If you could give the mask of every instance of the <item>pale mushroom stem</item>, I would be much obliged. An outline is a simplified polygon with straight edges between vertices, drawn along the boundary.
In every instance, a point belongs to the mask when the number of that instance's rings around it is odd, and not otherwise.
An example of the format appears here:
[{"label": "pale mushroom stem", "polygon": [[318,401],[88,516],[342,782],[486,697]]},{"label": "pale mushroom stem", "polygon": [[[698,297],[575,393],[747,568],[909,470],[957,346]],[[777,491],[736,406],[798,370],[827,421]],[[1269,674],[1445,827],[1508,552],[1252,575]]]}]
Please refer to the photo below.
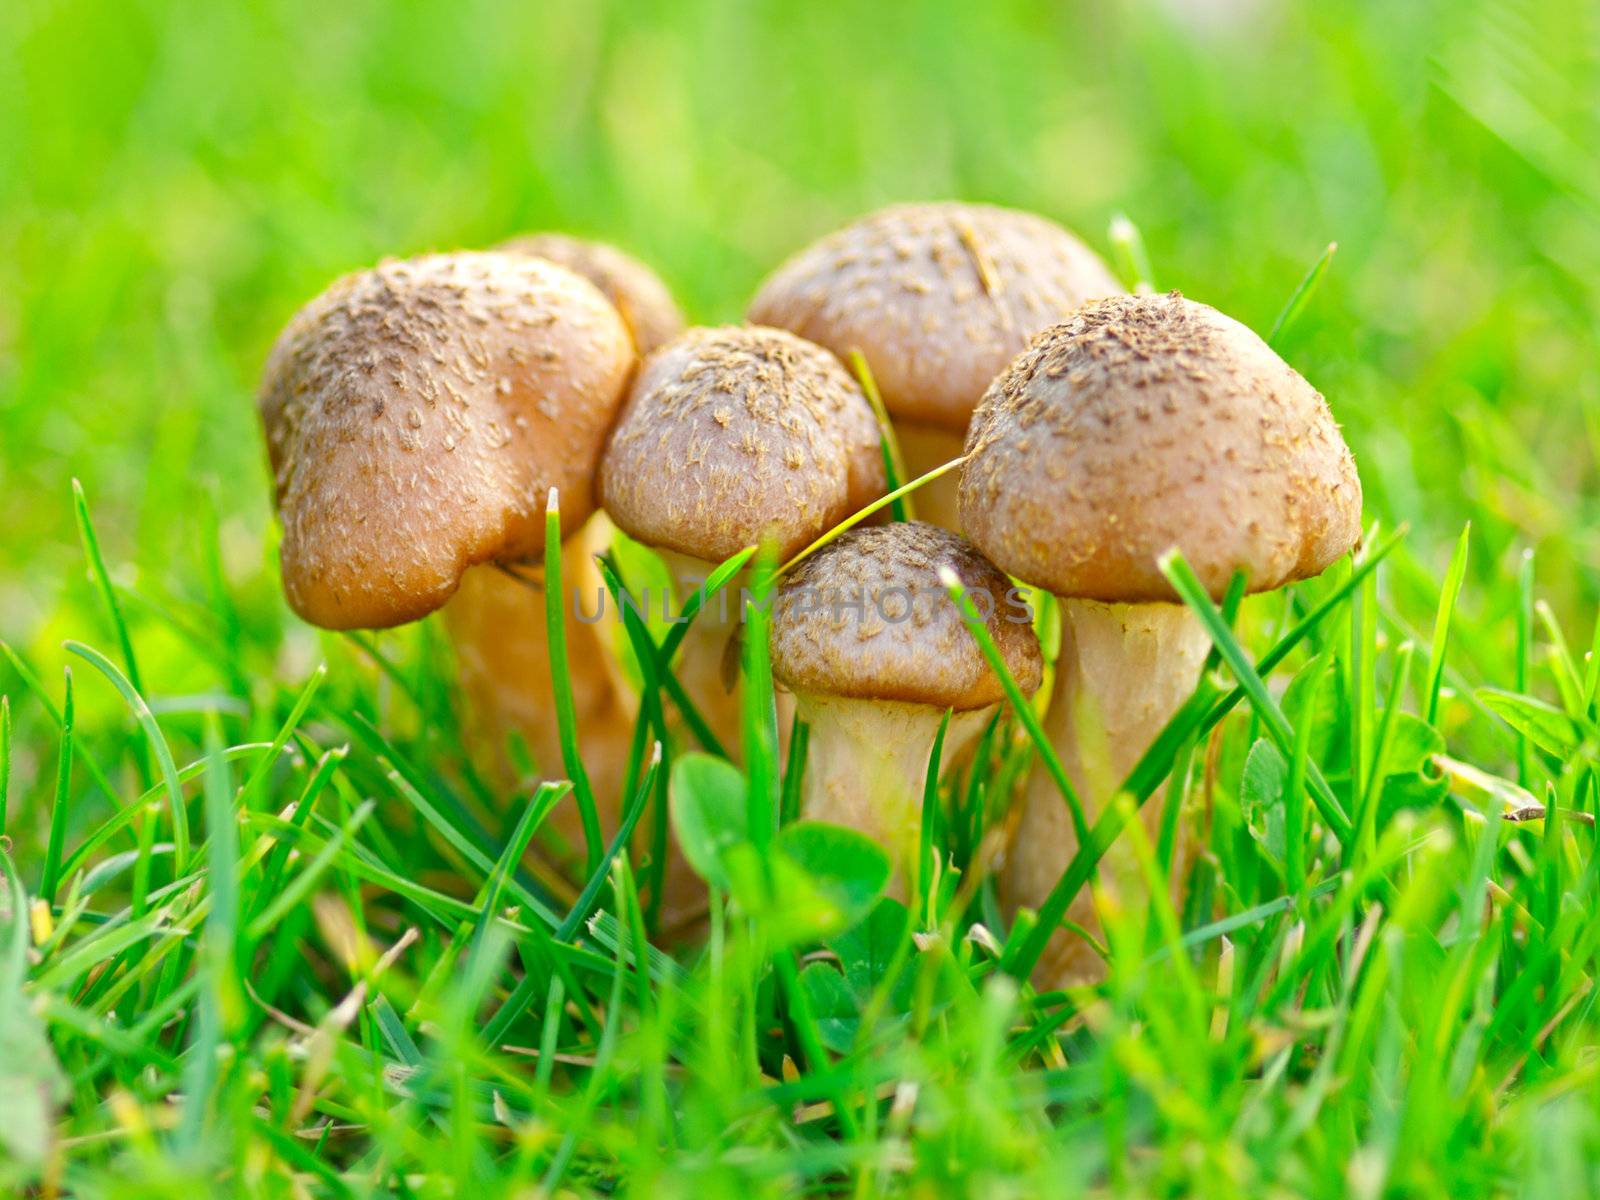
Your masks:
[{"label": "pale mushroom stem", "polygon": [[[802,816],[845,826],[870,836],[888,851],[894,868],[889,894],[904,901],[916,884],[923,794],[931,752],[944,711],[924,704],[807,695],[797,695],[799,713],[810,729],[802,794]],[[996,709],[994,705],[952,714],[941,759],[949,763],[976,738]]]},{"label": "pale mushroom stem", "polygon": [[[965,449],[965,435],[941,427],[897,420],[895,430],[906,475],[901,483],[909,482],[962,455]],[[953,532],[961,532],[958,498],[961,475],[959,470],[952,470],[917,489],[911,496],[917,518]]]},{"label": "pale mushroom stem", "polygon": [[[1061,598],[1062,634],[1054,689],[1043,726],[1083,804],[1091,827],[1134,765],[1196,686],[1210,642],[1193,611],[1177,603],[1117,604]],[[1009,907],[1039,907],[1079,848],[1068,806],[1043,766],[1036,766],[1028,782],[1023,811],[1004,872],[1003,888]],[[1103,961],[1083,938],[1058,931],[1041,961],[1034,981],[1041,988],[1092,982],[1103,974]],[[1120,882],[1124,901],[1137,900],[1132,860],[1124,842],[1118,842],[1101,861],[1100,880]],[[1073,901],[1066,918],[1093,932],[1099,928],[1087,888]],[[1161,821],[1162,797],[1158,792],[1145,803],[1140,814],[1153,843]],[[1184,847],[1180,836],[1173,867],[1174,887],[1180,877]]]}]

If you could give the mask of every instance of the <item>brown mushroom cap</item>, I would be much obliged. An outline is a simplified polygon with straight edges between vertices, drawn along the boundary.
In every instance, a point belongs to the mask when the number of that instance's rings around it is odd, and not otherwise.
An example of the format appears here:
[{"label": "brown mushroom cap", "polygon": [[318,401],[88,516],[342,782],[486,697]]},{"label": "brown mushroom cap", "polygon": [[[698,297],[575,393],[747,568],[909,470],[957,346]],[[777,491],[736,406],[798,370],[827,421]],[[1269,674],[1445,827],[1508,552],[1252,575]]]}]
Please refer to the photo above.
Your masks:
[{"label": "brown mushroom cap", "polygon": [[540,257],[560,265],[592,282],[615,306],[632,333],[639,353],[644,356],[681,333],[685,323],[681,312],[665,284],[649,266],[612,245],[553,232],[545,232],[513,238],[497,248],[502,252]]},{"label": "brown mushroom cap", "polygon": [[885,485],[877,425],[870,406],[854,380],[829,353],[785,331],[755,327],[693,328],[649,357],[642,366],[600,465],[601,503],[619,527],[642,542],[717,562],[772,532],[784,557],[793,553],[883,492]]},{"label": "brown mushroom cap", "polygon": [[334,629],[389,626],[420,618],[448,600],[465,569],[478,562],[515,560],[543,552],[546,492],[560,488],[564,532],[576,528],[593,510],[593,471],[635,358],[626,329],[610,303],[587,281],[546,261],[491,253],[460,253],[389,262],[339,280],[297,314],[277,340],[265,368],[259,398],[284,532],[281,554],[285,591],[293,609],[315,624]]},{"label": "brown mushroom cap", "polygon": [[961,536],[919,521],[851,530],[804,560],[779,589],[771,636],[772,663],[775,676],[794,692],[860,699],[909,702],[965,711],[998,702],[1004,691],[939,578],[939,567],[950,566],[973,597],[1005,664],[1025,693],[1039,686],[1043,661],[1025,609],[1007,602],[1012,582]]},{"label": "brown mushroom cap", "polygon": [[960,494],[962,524],[976,545],[1010,574],[1062,596],[1130,603],[1177,599],[1157,565],[1158,557],[1176,546],[1214,596],[1220,596],[1237,568],[1254,591],[1268,590],[1317,573],[1356,544],[1363,495],[1354,462],[1322,397],[1248,328],[1215,310],[1174,294],[1116,298],[1089,305],[1037,339],[992,385],[974,415]]},{"label": "brown mushroom cap", "polygon": [[985,205],[938,203],[890,207],[861,219],[803,249],[766,280],[749,306],[749,320],[792,330],[846,358],[853,349],[865,356],[890,412],[898,417],[962,432],[985,388],[1035,333],[1059,321],[1087,300],[1117,294],[1123,290],[1099,258],[1067,230],[1038,215]]}]

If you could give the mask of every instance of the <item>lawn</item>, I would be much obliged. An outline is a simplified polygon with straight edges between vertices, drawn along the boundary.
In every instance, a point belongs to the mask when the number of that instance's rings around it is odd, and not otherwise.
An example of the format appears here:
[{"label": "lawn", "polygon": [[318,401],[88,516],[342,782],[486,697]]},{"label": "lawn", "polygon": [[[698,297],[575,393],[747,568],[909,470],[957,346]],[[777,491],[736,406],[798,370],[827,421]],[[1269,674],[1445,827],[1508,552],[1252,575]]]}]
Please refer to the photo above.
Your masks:
[{"label": "lawn", "polygon": [[[819,3],[364,3],[15,0],[0,6],[0,881],[0,1192],[93,1197],[519,1197],[541,1195],[1579,1196],[1600,1191],[1600,873],[1594,819],[1600,812],[1600,504],[1600,10],[1584,0]],[[883,203],[953,197],[1037,210],[1077,231],[1124,273],[1212,304],[1256,329],[1325,394],[1361,469],[1364,547],[1319,578],[1215,616],[1215,648],[1194,721],[1162,741],[1141,784],[1183,797],[1206,839],[1177,905],[1106,901],[1109,966],[1101,984],[1036,993],[976,848],[1031,744],[1015,719],[945,790],[938,856],[958,872],[897,908],[837,849],[749,835],[754,876],[717,868],[709,929],[688,944],[651,944],[648,864],[607,855],[581,892],[519,863],[536,816],[573,798],[524,778],[502,787],[469,749],[449,645],[437,621],[379,634],[323,634],[284,603],[255,385],[273,336],[332,277],[380,260],[555,228],[615,241],[656,267],[695,322],[736,321],[766,271],[813,237]],[[673,745],[634,772],[647,826],[663,802],[781,808],[780,760],[755,736],[744,776]],[[1366,837],[1300,819],[1310,795],[1371,816]],[[778,860],[813,904],[768,892]]]}]

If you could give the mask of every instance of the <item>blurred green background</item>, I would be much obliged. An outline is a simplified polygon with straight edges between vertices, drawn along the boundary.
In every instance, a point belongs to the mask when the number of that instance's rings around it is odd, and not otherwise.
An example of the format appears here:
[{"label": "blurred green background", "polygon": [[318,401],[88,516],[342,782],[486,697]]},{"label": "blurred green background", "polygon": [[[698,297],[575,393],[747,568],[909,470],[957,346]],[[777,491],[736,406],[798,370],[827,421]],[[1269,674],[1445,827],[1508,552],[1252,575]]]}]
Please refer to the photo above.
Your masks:
[{"label": "blurred green background", "polygon": [[[1031,0],[530,4],[254,0],[251,4],[10,0],[0,15],[0,635],[55,673],[63,636],[104,637],[73,526],[69,479],[83,480],[114,573],[150,605],[177,611],[223,586],[237,597],[250,671],[294,668],[300,631],[277,600],[267,482],[252,402],[254,377],[277,327],[333,276],[390,254],[491,243],[523,229],[560,228],[611,238],[657,265],[697,320],[733,319],[763,272],[814,235],[888,200],[958,196],[1036,209],[1068,223],[1104,252],[1109,218],[1124,211],[1143,229],[1159,283],[1213,303],[1264,331],[1329,240],[1341,249],[1284,352],[1327,393],[1362,466],[1371,520],[1411,522],[1410,559],[1386,586],[1429,593],[1463,521],[1475,522],[1463,654],[1489,671],[1508,640],[1516,555],[1537,546],[1540,590],[1563,616],[1586,621],[1597,578],[1593,451],[1600,434],[1595,328],[1600,288],[1600,8],[1590,0],[1285,3],[1281,0],[1052,4]],[[152,629],[155,687],[170,694],[209,685],[170,633]]]}]

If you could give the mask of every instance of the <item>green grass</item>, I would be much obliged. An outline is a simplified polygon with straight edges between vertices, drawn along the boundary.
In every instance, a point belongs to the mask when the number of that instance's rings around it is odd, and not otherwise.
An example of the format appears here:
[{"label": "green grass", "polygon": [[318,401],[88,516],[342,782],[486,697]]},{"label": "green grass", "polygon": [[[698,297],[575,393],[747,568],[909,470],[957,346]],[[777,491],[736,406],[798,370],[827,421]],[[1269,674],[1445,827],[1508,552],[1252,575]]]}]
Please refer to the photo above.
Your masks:
[{"label": "green grass", "polygon": [[[1208,21],[1175,3],[675,4],[19,2],[0,14],[0,821],[0,1193],[101,1197],[526,1197],[545,1189],[654,1195],[1579,1196],[1600,1189],[1594,973],[1600,969],[1600,682],[1597,332],[1600,268],[1600,16],[1583,0],[1207,5]],[[879,202],[950,195],[1037,208],[1077,228],[1126,274],[1209,301],[1261,331],[1327,394],[1358,460],[1376,533],[1362,556],[1282,595],[1202,611],[1218,646],[1200,690],[1128,781],[1133,796],[1181,796],[1206,833],[1180,906],[1123,904],[1105,930],[1109,978],[1090,992],[1038,995],[1020,981],[1048,929],[1006,921],[974,862],[1031,750],[1022,722],[1003,719],[946,789],[915,914],[875,901],[873,848],[781,817],[794,805],[764,688],[751,687],[746,774],[662,735],[678,698],[649,647],[627,808],[643,829],[660,831],[670,791],[718,884],[707,938],[674,954],[652,944],[654,866],[594,845],[576,905],[518,866],[562,786],[496,792],[465,755],[446,640],[433,624],[362,638],[315,633],[282,604],[252,384],[273,333],[335,273],[401,254],[556,226],[613,238],[657,264],[696,320],[735,319],[762,272],[808,238]],[[1156,882],[1172,851],[1114,808],[1090,846],[1126,823],[1134,857]],[[1092,873],[1092,853],[1064,866],[1061,906]]]}]

